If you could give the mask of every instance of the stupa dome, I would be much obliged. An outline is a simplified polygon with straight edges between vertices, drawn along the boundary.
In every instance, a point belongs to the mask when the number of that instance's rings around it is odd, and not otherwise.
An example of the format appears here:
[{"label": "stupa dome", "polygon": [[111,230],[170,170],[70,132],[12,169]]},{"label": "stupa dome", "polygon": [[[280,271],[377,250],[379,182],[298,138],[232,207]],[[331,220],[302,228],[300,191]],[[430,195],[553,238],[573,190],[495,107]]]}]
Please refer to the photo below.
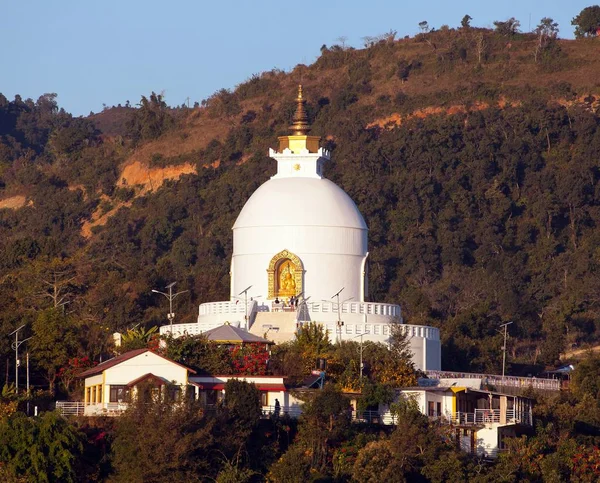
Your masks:
[{"label": "stupa dome", "polygon": [[355,203],[339,186],[325,178],[290,177],[271,179],[259,187],[246,203],[234,224],[233,229],[264,226],[317,226],[354,228],[366,231],[367,226]]}]

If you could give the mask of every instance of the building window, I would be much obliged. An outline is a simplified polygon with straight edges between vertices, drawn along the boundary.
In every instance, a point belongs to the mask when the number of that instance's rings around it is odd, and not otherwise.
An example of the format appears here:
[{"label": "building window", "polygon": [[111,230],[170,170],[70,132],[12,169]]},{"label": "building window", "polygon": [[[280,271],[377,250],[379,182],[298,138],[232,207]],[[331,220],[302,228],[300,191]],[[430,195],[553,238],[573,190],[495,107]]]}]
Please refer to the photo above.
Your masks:
[{"label": "building window", "polygon": [[122,402],[127,400],[129,396],[129,388],[125,385],[110,385],[110,395],[109,402],[115,403],[116,402]]},{"label": "building window", "polygon": [[261,405],[264,406],[268,406],[268,392],[264,391],[261,391],[260,395],[261,399]]},{"label": "building window", "polygon": [[383,325],[383,334],[385,335],[389,335],[390,331],[390,330],[389,326],[385,325],[384,327]]},{"label": "building window", "polygon": [[428,401],[428,416],[432,417],[435,416],[434,411],[434,402],[432,401]]},{"label": "building window", "polygon": [[380,327],[377,323],[375,326],[374,324],[374,333],[375,335],[379,335],[380,333]]},{"label": "building window", "polygon": [[441,402],[437,402],[436,405],[436,412],[437,412],[436,416],[439,417],[442,415]]}]

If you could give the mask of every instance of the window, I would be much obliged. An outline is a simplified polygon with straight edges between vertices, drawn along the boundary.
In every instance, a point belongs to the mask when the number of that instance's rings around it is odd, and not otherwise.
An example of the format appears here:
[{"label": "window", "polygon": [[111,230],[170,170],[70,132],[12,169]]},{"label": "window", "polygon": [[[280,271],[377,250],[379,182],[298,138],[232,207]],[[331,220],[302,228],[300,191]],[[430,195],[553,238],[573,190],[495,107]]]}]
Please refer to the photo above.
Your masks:
[{"label": "window", "polygon": [[434,411],[434,402],[432,401],[428,401],[428,416],[432,417],[435,416]]},{"label": "window", "polygon": [[261,401],[261,405],[264,406],[268,406],[268,392],[264,391],[261,391],[260,395]]},{"label": "window", "polygon": [[380,333],[380,327],[377,323],[375,326],[374,324],[374,333],[375,335],[379,335]]},{"label": "window", "polygon": [[436,416],[439,417],[441,416],[442,412],[441,406],[441,402],[437,402],[436,405],[436,412],[437,412]]},{"label": "window", "polygon": [[129,388],[125,385],[110,385],[110,395],[109,402],[122,402],[127,400],[129,396]]}]

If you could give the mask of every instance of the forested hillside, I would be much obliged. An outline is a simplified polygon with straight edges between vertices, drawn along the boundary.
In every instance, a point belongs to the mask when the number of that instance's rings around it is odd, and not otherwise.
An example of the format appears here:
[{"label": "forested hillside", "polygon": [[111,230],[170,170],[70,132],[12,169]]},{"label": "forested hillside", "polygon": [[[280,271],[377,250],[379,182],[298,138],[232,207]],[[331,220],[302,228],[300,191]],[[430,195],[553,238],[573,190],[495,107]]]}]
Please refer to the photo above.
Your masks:
[{"label": "forested hillside", "polygon": [[[114,107],[87,118],[76,118],[60,109],[53,94],[45,94],[36,101],[0,97],[0,330],[6,333],[27,322],[33,351],[50,382],[69,356],[84,355],[96,358],[107,350],[112,332],[141,324],[148,327],[165,322],[165,299],[150,292],[174,281],[187,293],[177,299],[176,322],[194,322],[200,302],[227,299],[233,222],[250,194],[275,171],[275,162],[265,155],[289,126],[298,82],[303,83],[313,129],[333,155],[325,173],[356,201],[370,228],[370,297],[375,300],[402,304],[406,322],[435,325],[442,329],[444,369],[498,372],[502,354],[498,325],[512,320],[509,356],[511,362],[553,364],[565,350],[600,340],[600,233],[599,220],[600,184],[599,60],[597,39],[559,40],[549,33],[527,34],[464,27],[439,30],[396,41],[393,34],[370,40],[364,50],[324,45],[317,61],[287,73],[275,70],[255,75],[232,91],[221,90],[195,108],[170,108],[160,94],[145,95],[136,107]],[[2,361],[12,353],[7,338],[0,339]]]}]

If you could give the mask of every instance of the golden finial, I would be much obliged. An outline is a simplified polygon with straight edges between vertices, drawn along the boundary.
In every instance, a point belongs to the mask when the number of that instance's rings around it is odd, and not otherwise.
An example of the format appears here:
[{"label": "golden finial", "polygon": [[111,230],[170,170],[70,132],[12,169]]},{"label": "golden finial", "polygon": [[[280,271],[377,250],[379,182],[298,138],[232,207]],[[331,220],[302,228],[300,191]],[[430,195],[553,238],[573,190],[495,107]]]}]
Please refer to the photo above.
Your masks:
[{"label": "golden finial", "polygon": [[305,101],[303,98],[302,89],[302,85],[299,85],[298,88],[297,104],[296,111],[293,118],[293,123],[290,127],[291,134],[295,136],[301,136],[306,135],[310,132],[311,128],[308,122],[308,117],[305,108]]}]

